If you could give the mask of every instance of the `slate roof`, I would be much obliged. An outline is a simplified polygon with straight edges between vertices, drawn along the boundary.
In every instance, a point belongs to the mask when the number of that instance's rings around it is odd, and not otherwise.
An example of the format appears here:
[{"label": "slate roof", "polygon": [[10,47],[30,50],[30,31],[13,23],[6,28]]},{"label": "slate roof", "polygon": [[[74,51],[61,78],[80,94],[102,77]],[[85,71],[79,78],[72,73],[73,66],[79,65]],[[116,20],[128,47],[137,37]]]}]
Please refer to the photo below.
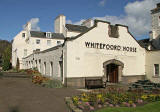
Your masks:
[{"label": "slate roof", "polygon": [[160,3],[158,3],[156,8],[151,10],[152,15],[154,13],[160,12]]},{"label": "slate roof", "polygon": [[[31,37],[45,38],[48,38],[46,36],[46,32],[34,31],[30,31]],[[64,39],[65,38],[63,34],[59,33],[52,33],[52,37],[50,38],[55,39]]]},{"label": "slate roof", "polygon": [[149,38],[146,39],[138,40],[138,44],[139,43],[141,47],[146,48],[147,48],[150,43]]},{"label": "slate roof", "polygon": [[82,32],[80,33],[85,32],[89,29],[89,28],[85,26],[76,25],[70,24],[66,24],[65,26],[68,30],[69,31]]},{"label": "slate roof", "polygon": [[55,46],[45,50],[39,52],[42,53],[43,53],[55,50],[59,48],[60,47],[62,47],[62,44]]},{"label": "slate roof", "polygon": [[160,50],[160,49],[159,49],[154,46],[154,42],[153,41],[155,40],[150,41],[150,39],[148,38],[146,39],[138,40],[138,42],[140,45],[142,47],[148,50],[149,50],[148,47],[150,45],[151,45],[151,49],[152,51],[156,50]]}]

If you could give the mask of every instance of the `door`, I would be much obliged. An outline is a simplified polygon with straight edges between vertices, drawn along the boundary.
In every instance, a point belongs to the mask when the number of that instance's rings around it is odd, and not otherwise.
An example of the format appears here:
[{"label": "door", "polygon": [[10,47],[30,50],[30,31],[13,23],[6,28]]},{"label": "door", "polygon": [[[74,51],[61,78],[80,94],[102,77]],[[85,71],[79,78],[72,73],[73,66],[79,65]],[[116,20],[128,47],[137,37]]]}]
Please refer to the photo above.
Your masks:
[{"label": "door", "polygon": [[106,73],[107,77],[107,82],[114,83],[118,83],[118,65],[114,64],[109,64],[109,66],[108,64],[106,68],[107,70],[107,75]]}]

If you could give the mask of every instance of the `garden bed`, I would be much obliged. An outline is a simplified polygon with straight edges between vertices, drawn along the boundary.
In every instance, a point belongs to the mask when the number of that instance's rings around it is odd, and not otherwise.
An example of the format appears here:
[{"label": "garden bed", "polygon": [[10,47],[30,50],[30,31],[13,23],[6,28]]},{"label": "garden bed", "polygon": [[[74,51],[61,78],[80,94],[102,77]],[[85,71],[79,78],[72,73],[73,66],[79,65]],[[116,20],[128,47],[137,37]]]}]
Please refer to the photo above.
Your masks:
[{"label": "garden bed", "polygon": [[159,112],[160,110],[160,102],[154,102],[152,103],[146,104],[146,105],[134,108],[123,107],[115,108],[108,107],[103,109],[101,109],[95,112]]},{"label": "garden bed", "polygon": [[46,77],[42,75],[41,76],[41,72],[40,74],[37,70],[27,70],[27,72],[26,70],[27,74],[31,74],[32,76],[32,82],[35,84],[40,85],[44,87],[51,88],[62,88],[63,86],[62,82],[56,79],[52,79],[48,77]]},{"label": "garden bed", "polygon": [[72,111],[75,110],[80,110],[83,112],[90,112],[98,110],[103,108],[114,107],[118,108],[121,107],[126,107],[133,108],[140,107],[146,104],[158,101],[160,101],[160,92],[158,93],[151,93],[147,94],[145,93],[141,90],[137,90],[131,91],[129,92],[120,88],[109,88],[105,90],[94,91],[86,93],[81,94],[76,96],[71,97],[70,100],[72,101],[68,101],[72,104],[67,103],[67,104]]}]

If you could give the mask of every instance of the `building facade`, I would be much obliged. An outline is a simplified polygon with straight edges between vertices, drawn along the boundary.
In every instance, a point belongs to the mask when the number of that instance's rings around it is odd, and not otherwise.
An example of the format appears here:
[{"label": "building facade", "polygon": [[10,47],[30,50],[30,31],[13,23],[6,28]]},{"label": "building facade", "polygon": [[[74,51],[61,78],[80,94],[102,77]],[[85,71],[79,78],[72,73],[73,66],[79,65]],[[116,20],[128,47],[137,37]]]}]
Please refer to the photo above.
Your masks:
[{"label": "building facade", "polygon": [[158,41],[159,43],[160,27],[155,25],[159,22],[160,16],[160,4],[157,4],[156,8],[152,10],[152,31],[150,34],[150,39],[146,39],[137,41],[129,31],[127,26],[118,24],[112,26],[109,22],[98,20],[93,21],[89,19],[81,25],[73,25],[65,23],[65,16],[61,15],[55,19],[55,33],[64,35],[63,43],[59,45],[52,47],[48,49],[33,53],[27,56],[22,59],[22,63],[25,69],[37,67],[40,72],[44,75],[61,80],[66,86],[82,88],[86,86],[85,82],[87,78],[92,78],[96,79],[101,78],[105,79],[106,82],[115,83],[127,83],[134,82],[141,79],[148,79],[156,83],[160,82],[160,69],[159,71],[160,57],[159,59],[160,53],[159,48],[160,44],[157,44]]}]

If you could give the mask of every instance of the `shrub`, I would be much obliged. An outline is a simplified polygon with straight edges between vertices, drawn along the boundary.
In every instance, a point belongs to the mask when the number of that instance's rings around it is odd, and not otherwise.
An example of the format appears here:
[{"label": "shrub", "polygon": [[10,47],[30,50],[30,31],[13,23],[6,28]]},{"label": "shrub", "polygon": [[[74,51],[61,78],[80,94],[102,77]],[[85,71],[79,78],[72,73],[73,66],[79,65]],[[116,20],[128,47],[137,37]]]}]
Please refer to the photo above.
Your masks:
[{"label": "shrub", "polygon": [[2,74],[4,73],[0,72],[0,78],[4,75]]},{"label": "shrub", "polygon": [[41,75],[38,70],[26,69],[28,70],[25,70],[26,73],[32,75]]},{"label": "shrub", "polygon": [[62,88],[63,86],[62,82],[56,79],[52,79],[54,80],[49,80],[45,82],[42,84],[44,87],[53,88]]},{"label": "shrub", "polygon": [[33,76],[32,77],[32,82],[36,84],[41,84],[49,80],[49,79],[43,76],[39,75],[35,75]]},{"label": "shrub", "polygon": [[9,70],[11,67],[10,58],[11,60],[11,46],[7,46],[9,47],[5,48],[4,53],[2,55],[2,67],[4,71]]},{"label": "shrub", "polygon": [[34,67],[33,69],[34,71],[38,71],[37,67]]},{"label": "shrub", "polygon": [[12,71],[13,72],[17,72],[17,69],[16,68],[12,68],[11,72]]},{"label": "shrub", "polygon": [[27,71],[23,69],[22,69],[17,72],[25,73]]}]

